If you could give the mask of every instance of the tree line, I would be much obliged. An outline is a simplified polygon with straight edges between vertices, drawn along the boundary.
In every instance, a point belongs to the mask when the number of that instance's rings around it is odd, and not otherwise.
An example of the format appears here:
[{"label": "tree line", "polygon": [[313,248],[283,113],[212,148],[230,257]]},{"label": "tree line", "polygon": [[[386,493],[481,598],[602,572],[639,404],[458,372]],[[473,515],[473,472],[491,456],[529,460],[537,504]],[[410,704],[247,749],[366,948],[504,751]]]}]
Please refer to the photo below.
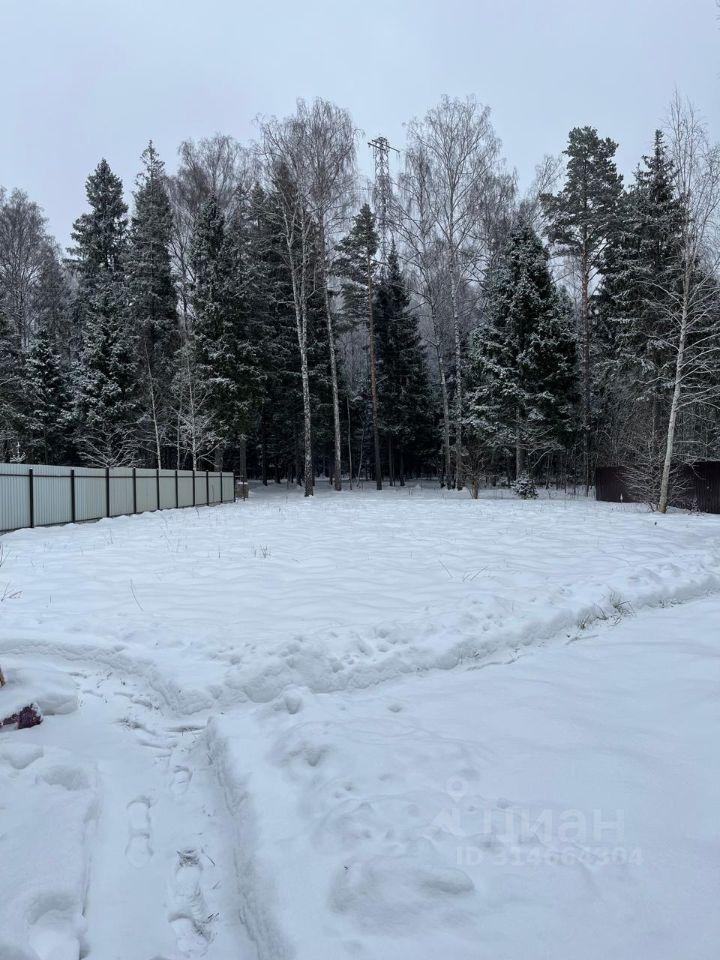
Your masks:
[{"label": "tree line", "polygon": [[428,472],[458,490],[522,477],[590,484],[596,464],[625,465],[640,496],[666,510],[680,464],[718,456],[718,400],[720,396],[720,151],[691,105],[677,98],[627,185],[615,165],[616,143],[589,126],[572,129],[562,156],[541,161],[531,188],[522,193],[504,158],[487,109],[473,99],[445,99],[409,126],[397,176],[370,186],[357,172],[358,133],[348,112],[322,99],[299,102],[293,116],[260,120],[258,141],[244,146],[225,134],[181,144],[176,173],[169,174],[151,142],[145,151],[129,207],[119,178],[103,158],[86,181],[87,208],[72,225],[72,246],[64,253],[48,233],[41,209],[20,190],[0,191],[0,460],[230,469],[264,480],[300,482],[308,496],[321,476],[340,488],[360,477],[393,484]]}]

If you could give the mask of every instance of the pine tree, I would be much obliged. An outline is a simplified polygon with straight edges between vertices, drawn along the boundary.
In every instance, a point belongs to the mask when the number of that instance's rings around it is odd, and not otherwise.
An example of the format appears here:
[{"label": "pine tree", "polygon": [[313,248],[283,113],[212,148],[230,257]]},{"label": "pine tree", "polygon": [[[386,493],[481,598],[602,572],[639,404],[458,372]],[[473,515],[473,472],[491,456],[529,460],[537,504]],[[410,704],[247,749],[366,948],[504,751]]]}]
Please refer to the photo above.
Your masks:
[{"label": "pine tree", "polygon": [[277,481],[285,471],[289,478],[294,471],[299,479],[300,469],[296,462],[297,411],[302,408],[302,390],[297,362],[297,339],[293,322],[289,316],[292,293],[281,245],[282,241],[275,227],[278,215],[271,209],[276,199],[256,184],[251,191],[247,202],[248,258],[249,275],[247,283],[248,311],[253,320],[252,338],[257,354],[259,395],[258,399],[257,464],[261,480],[266,484],[272,467]]},{"label": "pine tree", "polygon": [[45,331],[49,335],[53,349],[59,354],[66,365],[78,353],[80,346],[78,332],[73,322],[71,290],[67,271],[61,261],[59,249],[49,242],[41,264],[34,296],[34,312],[36,328]]},{"label": "pine tree", "polygon": [[23,358],[18,336],[0,308],[0,460],[13,460],[21,452],[22,410],[22,394],[23,384],[22,380]]},{"label": "pine tree", "polygon": [[379,415],[381,430],[388,440],[388,466],[391,483],[395,475],[395,455],[398,463],[400,484],[404,485],[407,460],[413,455],[420,464],[433,448],[434,414],[425,355],[419,332],[416,318],[410,308],[410,301],[405,281],[401,272],[397,252],[393,244],[389,255],[387,269],[377,288],[374,313],[377,344]]},{"label": "pine tree", "polygon": [[174,371],[173,358],[179,345],[177,309],[177,297],[172,277],[170,248],[172,225],[171,206],[165,182],[164,166],[151,141],[142,155],[144,170],[138,178],[135,196],[135,209],[131,225],[127,269],[129,320],[137,343],[145,397],[142,425],[157,466],[162,467],[162,450],[167,441],[171,423],[170,387]]},{"label": "pine tree", "polygon": [[103,158],[88,179],[86,190],[90,210],[75,221],[72,266],[78,278],[75,306],[75,315],[82,331],[82,350],[76,374],[75,416],[78,448],[86,462],[106,465],[134,463],[137,459],[138,383],[137,378],[136,345],[128,324],[125,274],[127,211],[122,195],[122,183]]},{"label": "pine tree", "polygon": [[354,219],[352,228],[339,246],[338,271],[343,278],[343,294],[347,313],[353,320],[366,322],[369,348],[369,366],[373,423],[374,469],[377,490],[382,490],[382,476],[379,433],[379,406],[377,380],[376,339],[374,316],[375,289],[378,271],[377,253],[379,240],[374,215],[366,202]]},{"label": "pine tree", "polygon": [[548,255],[536,233],[526,224],[515,229],[488,283],[486,324],[478,329],[472,338],[470,351],[467,431],[474,445],[491,453],[515,451],[515,477],[523,475],[527,452],[556,450],[569,442],[574,427],[577,380],[575,343],[569,320],[568,301],[556,288],[548,267]]},{"label": "pine tree", "polygon": [[262,367],[263,343],[266,332],[265,295],[260,286],[264,279],[264,269],[253,261],[252,222],[249,209],[244,200],[237,203],[228,221],[225,237],[225,255],[228,272],[226,299],[218,358],[217,372],[222,388],[222,399],[219,428],[227,445],[234,445],[238,448],[241,475],[246,476],[246,459],[247,437],[256,420],[263,389],[264,377]]},{"label": "pine tree", "polygon": [[662,384],[670,379],[671,355],[667,347],[668,331],[667,325],[668,299],[674,290],[679,294],[681,282],[681,244],[685,211],[682,198],[677,196],[674,186],[674,166],[667,152],[662,131],[656,131],[653,154],[644,157],[622,209],[624,214],[613,254],[612,269],[608,270],[603,290],[603,308],[616,326],[617,359],[623,375],[632,377],[639,395],[657,405],[663,390]]},{"label": "pine tree", "polygon": [[576,267],[579,280],[579,340],[582,374],[584,478],[587,492],[591,483],[591,459],[594,404],[594,367],[595,313],[592,302],[594,286],[603,273],[607,248],[618,227],[618,207],[622,193],[622,177],[618,174],[614,159],[617,144],[609,138],[600,138],[595,129],[588,126],[571,130],[566,150],[567,162],[565,185],[559,195],[542,197],[548,223],[548,236],[560,254],[571,259]]},{"label": "pine tree", "polygon": [[55,347],[53,336],[48,329],[42,327],[37,331],[33,344],[25,362],[23,389],[24,396],[23,411],[23,430],[31,458],[36,462],[56,464],[70,461],[72,453],[71,431],[72,423],[71,394],[67,369]]},{"label": "pine tree", "polygon": [[219,355],[224,328],[229,272],[225,243],[225,220],[215,197],[211,196],[202,207],[191,243],[190,261],[194,279],[191,290],[191,299],[194,317],[192,330],[188,338],[189,367],[193,385],[187,385],[193,392],[196,415],[203,411],[206,427],[202,436],[192,438],[193,464],[197,468],[197,455],[214,452],[216,466],[222,463],[222,441],[218,421],[222,400],[217,381],[218,377]]}]

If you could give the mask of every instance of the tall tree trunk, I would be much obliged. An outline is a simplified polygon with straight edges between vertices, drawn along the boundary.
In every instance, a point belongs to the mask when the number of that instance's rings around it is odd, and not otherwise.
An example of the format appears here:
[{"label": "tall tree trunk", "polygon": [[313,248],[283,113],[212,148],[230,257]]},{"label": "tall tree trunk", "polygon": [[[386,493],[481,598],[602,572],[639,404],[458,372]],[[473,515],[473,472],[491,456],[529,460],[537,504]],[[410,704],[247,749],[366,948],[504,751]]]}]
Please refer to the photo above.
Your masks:
[{"label": "tall tree trunk", "polygon": [[352,490],[353,474],[352,443],[351,421],[350,410],[349,396],[346,397],[347,411],[347,432],[348,452],[349,474],[349,482],[350,490]]},{"label": "tall tree trunk", "polygon": [[247,477],[247,439],[244,434],[239,437],[239,459],[240,475],[243,486],[243,497],[245,496]]},{"label": "tall tree trunk", "polygon": [[455,458],[456,462],[455,485],[459,491],[463,488],[462,439],[462,418],[463,414],[462,395],[463,382],[462,375],[462,350],[458,301],[458,288],[455,255],[451,240],[450,271],[451,301],[453,322],[456,372],[455,411]]},{"label": "tall tree trunk", "polygon": [[440,349],[439,344],[436,344],[436,348],[439,372],[441,391],[443,414],[443,437],[445,482],[448,488],[451,486],[452,467],[451,460],[450,429],[450,418],[448,392],[443,358]]},{"label": "tall tree trunk", "polygon": [[320,232],[321,280],[323,291],[328,340],[332,393],[333,421],[334,433],[334,489],[338,491],[342,490],[341,434],[337,369],[333,324],[327,280],[326,247],[324,228],[321,223]]},{"label": "tall tree trunk", "polygon": [[162,463],[160,435],[157,411],[155,386],[151,363],[147,347],[147,343],[143,343],[145,355],[148,384],[151,408],[151,415],[153,427],[156,457],[156,468],[162,469]]},{"label": "tall tree trunk", "polygon": [[587,261],[587,255],[583,253],[581,268],[581,312],[582,346],[583,388],[583,457],[585,494],[589,495],[591,483],[590,456],[591,415],[591,371],[590,348],[591,342],[589,296],[589,269]]},{"label": "tall tree trunk", "polygon": [[382,491],[382,477],[378,421],[379,416],[378,409],[378,401],[374,328],[374,309],[373,300],[372,265],[368,256],[367,271],[368,319],[369,345],[369,355],[373,420],[374,460],[376,488]]},{"label": "tall tree trunk", "polygon": [[261,479],[264,486],[268,485],[267,443],[267,435],[266,414],[263,403],[263,408],[261,418]]},{"label": "tall tree trunk", "polygon": [[665,451],[658,508],[659,512],[665,514],[667,510],[669,498],[669,485],[673,456],[674,442],[677,419],[680,403],[685,348],[687,339],[688,319],[687,276],[686,274],[677,358],[676,357],[674,386],[668,423]]},{"label": "tall tree trunk", "polygon": [[293,232],[288,228],[286,219],[285,239],[287,245],[296,322],[296,328],[301,364],[303,407],[304,459],[305,466],[304,473],[305,497],[312,496],[314,483],[312,452],[312,422],[307,343],[308,320],[307,315],[306,269],[305,237],[303,232],[302,238],[301,263],[299,268],[295,260],[295,254],[293,248]]},{"label": "tall tree trunk", "polygon": [[516,480],[523,474],[525,463],[525,451],[522,444],[521,425],[521,418],[520,411],[516,410],[516,437],[515,448],[516,470]]},{"label": "tall tree trunk", "polygon": [[[301,352],[301,367],[303,402],[304,463],[304,495],[308,497],[313,495],[314,482],[312,446],[311,402],[306,337]],[[304,326],[306,330],[306,320]]]}]

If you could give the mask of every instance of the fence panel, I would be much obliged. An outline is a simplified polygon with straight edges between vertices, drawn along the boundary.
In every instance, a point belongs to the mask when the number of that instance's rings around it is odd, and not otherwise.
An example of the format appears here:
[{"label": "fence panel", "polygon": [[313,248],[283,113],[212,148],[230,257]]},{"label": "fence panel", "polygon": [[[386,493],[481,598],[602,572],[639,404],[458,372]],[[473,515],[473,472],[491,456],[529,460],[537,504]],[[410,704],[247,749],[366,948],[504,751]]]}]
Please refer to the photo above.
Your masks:
[{"label": "fence panel", "polygon": [[178,474],[179,500],[179,506],[184,507],[193,506],[194,502],[193,497],[193,471],[189,470],[180,470]]},{"label": "fence panel", "polygon": [[118,516],[134,513],[133,480],[133,468],[122,468],[113,468],[110,472],[110,516]]},{"label": "fence panel", "polygon": [[0,488],[0,515],[3,519],[0,523],[0,529],[7,523],[7,529],[30,526],[31,522],[28,468],[25,464],[5,464],[0,467],[2,474]]},{"label": "fence panel", "polygon": [[209,474],[209,504],[217,504],[222,502],[222,476],[219,474]]},{"label": "fence panel", "polygon": [[202,471],[118,467],[109,469],[103,468],[17,464],[0,464],[0,533],[27,527],[85,521],[162,509],[234,501],[234,475],[226,472],[222,474]]},{"label": "fence panel", "polygon": [[71,487],[73,480],[70,467],[39,466],[33,469],[33,489],[34,525],[38,526],[58,522],[63,523],[72,521],[72,492]]},{"label": "fence panel", "polygon": [[[671,505],[688,509],[697,509],[703,512],[720,513],[720,461],[706,461],[683,465],[681,474],[682,480],[680,484],[682,491],[671,501]],[[611,502],[635,502],[630,494],[623,467],[601,467],[596,470],[596,499]]]},{"label": "fence panel", "polygon": [[106,474],[104,468],[83,468],[75,468],[76,490],[76,521],[81,521],[97,519],[107,515],[106,484]]},{"label": "fence panel", "polygon": [[720,461],[709,461],[692,465],[690,469],[692,473],[697,507],[701,511],[720,514]]},{"label": "fence panel", "polygon": [[195,505],[206,505],[208,501],[207,498],[207,488],[206,471],[201,471],[195,473]]},{"label": "fence panel", "polygon": [[595,474],[595,486],[596,500],[610,502],[624,502],[629,503],[634,502],[629,490],[622,467],[597,467]]},{"label": "fence panel", "polygon": [[151,468],[139,468],[136,470],[137,500],[137,512],[155,511],[158,507],[157,474],[155,470]]},{"label": "fence panel", "polygon": [[175,472],[167,470],[160,470],[160,509],[174,508],[177,506],[176,499]]}]

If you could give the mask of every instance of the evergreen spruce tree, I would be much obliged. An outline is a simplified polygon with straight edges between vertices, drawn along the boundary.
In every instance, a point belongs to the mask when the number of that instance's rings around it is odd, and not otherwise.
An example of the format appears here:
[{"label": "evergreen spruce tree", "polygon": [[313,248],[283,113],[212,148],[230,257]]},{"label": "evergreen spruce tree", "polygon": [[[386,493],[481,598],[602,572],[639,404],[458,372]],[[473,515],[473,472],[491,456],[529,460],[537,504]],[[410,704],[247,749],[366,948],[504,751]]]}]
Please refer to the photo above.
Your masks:
[{"label": "evergreen spruce tree", "polygon": [[547,253],[534,230],[525,224],[514,230],[487,286],[487,322],[476,331],[471,341],[469,370],[470,384],[466,425],[473,444],[489,454],[514,452],[516,478],[524,474],[527,452],[556,450],[567,444],[574,430],[577,381],[575,341],[569,319],[569,302],[556,288],[549,270]]},{"label": "evergreen spruce tree", "polygon": [[189,338],[192,355],[191,363],[196,405],[207,417],[204,435],[196,440],[198,453],[202,451],[206,456],[211,450],[215,457],[215,466],[221,465],[223,439],[219,430],[218,417],[222,401],[218,381],[219,358],[225,321],[226,301],[229,279],[229,264],[226,257],[225,234],[225,219],[213,194],[204,204],[199,215],[191,245],[190,260],[194,280],[190,291],[194,317],[192,331]]},{"label": "evergreen spruce tree", "polygon": [[682,231],[685,215],[683,199],[677,196],[674,187],[674,167],[665,145],[662,132],[657,130],[652,154],[644,157],[622,207],[623,215],[602,291],[602,309],[608,325],[614,326],[613,337],[616,346],[615,365],[620,376],[633,379],[636,397],[649,402],[651,423],[657,424],[659,409],[665,392],[664,384],[672,380],[672,358],[668,346],[668,329],[669,299],[673,291],[680,292]]},{"label": "evergreen spruce tree", "polygon": [[388,470],[392,482],[397,473],[401,486],[405,481],[405,474],[409,459],[413,457],[419,465],[428,457],[434,445],[434,414],[425,355],[415,316],[411,310],[406,284],[401,272],[397,252],[393,244],[389,255],[387,269],[378,286],[375,303],[375,326],[377,342],[379,413],[381,430],[388,442]]},{"label": "evergreen spruce tree", "polygon": [[162,467],[163,449],[167,442],[173,419],[170,401],[170,387],[174,371],[174,356],[179,345],[177,307],[177,297],[172,277],[170,248],[172,225],[172,213],[165,181],[164,166],[151,141],[142,155],[144,169],[138,178],[134,212],[131,225],[127,263],[127,277],[129,320],[138,348],[138,361],[144,392],[142,427],[144,443],[151,451],[157,467]]},{"label": "evergreen spruce tree", "polygon": [[218,427],[226,445],[236,447],[238,451],[240,474],[246,476],[247,437],[256,421],[263,390],[263,345],[266,332],[265,292],[261,286],[265,278],[264,263],[255,263],[250,211],[244,199],[237,203],[227,223],[224,254],[228,272],[225,306],[218,355],[218,384],[221,395]]},{"label": "evergreen spruce tree", "polygon": [[376,227],[375,217],[366,202],[354,219],[352,228],[340,245],[337,269],[343,279],[343,293],[347,314],[355,321],[365,322],[367,326],[369,367],[373,426],[374,469],[377,490],[382,489],[382,475],[379,434],[379,405],[377,379],[376,339],[374,313],[375,291],[379,269],[377,258],[379,239]]},{"label": "evergreen spruce tree", "polygon": [[21,447],[23,384],[22,376],[23,358],[18,336],[5,315],[0,308],[0,460],[10,461],[17,458],[23,451]]},{"label": "evergreen spruce tree", "polygon": [[277,481],[286,476],[299,482],[302,474],[301,440],[303,433],[303,399],[301,373],[297,363],[298,343],[293,315],[293,291],[286,264],[285,241],[277,230],[279,200],[272,192],[267,194],[257,185],[251,193],[248,206],[250,233],[252,276],[249,284],[250,310],[254,318],[254,338],[259,353],[261,392],[257,443],[258,467],[261,478],[266,483],[272,470]]},{"label": "evergreen spruce tree", "polygon": [[78,332],[73,322],[72,309],[72,298],[67,270],[61,262],[59,250],[52,244],[48,243],[45,254],[42,259],[35,290],[33,307],[36,329],[45,331],[49,337],[53,348],[60,356],[66,365],[79,353],[80,345]]},{"label": "evergreen spruce tree", "polygon": [[127,211],[122,195],[122,183],[103,158],[88,179],[86,190],[90,210],[75,221],[73,233],[74,242],[72,265],[78,279],[75,303],[75,316],[82,332],[82,350],[76,374],[75,420],[76,424],[76,444],[86,463],[106,465],[134,463],[137,459],[138,383],[135,341],[128,324],[125,270]]},{"label": "evergreen spruce tree", "polygon": [[579,280],[579,302],[578,333],[582,373],[583,429],[583,468],[586,491],[590,489],[592,468],[592,438],[595,408],[596,311],[593,302],[594,290],[605,269],[606,253],[617,231],[619,206],[622,194],[622,177],[618,174],[614,158],[617,144],[609,138],[600,138],[595,129],[588,126],[571,130],[565,153],[567,157],[566,178],[563,189],[555,196],[546,195],[542,198],[548,225],[548,235],[558,253],[572,260]]},{"label": "evergreen spruce tree", "polygon": [[31,459],[36,462],[53,464],[68,463],[73,453],[71,440],[72,424],[72,407],[68,371],[56,349],[53,336],[47,328],[41,327],[36,333],[33,344],[24,364],[23,401],[23,430]]}]

